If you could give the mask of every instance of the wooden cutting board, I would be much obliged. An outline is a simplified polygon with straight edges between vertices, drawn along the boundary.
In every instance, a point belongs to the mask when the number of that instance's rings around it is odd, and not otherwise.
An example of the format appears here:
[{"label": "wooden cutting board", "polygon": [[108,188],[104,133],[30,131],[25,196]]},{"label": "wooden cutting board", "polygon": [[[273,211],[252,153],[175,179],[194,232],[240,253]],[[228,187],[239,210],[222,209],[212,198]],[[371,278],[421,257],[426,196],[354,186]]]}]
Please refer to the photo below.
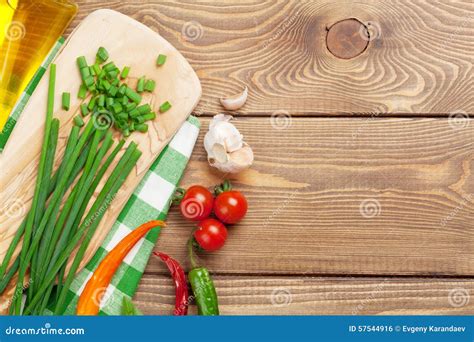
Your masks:
[{"label": "wooden cutting board", "polygon": [[[62,156],[72,124],[72,118],[79,113],[79,107],[82,101],[76,96],[81,80],[76,64],[76,57],[84,55],[90,64],[95,60],[96,51],[101,46],[106,47],[112,59],[119,68],[127,65],[131,67],[129,85],[134,86],[136,79],[144,75],[148,78],[155,80],[157,85],[154,93],[143,95],[144,101],[150,103],[157,114],[157,118],[153,122],[149,122],[149,131],[145,133],[134,133],[126,140],[136,142],[143,153],[137,165],[109,207],[93,238],[82,263],[81,268],[89,261],[109,231],[126,202],[152,163],[195,107],[201,97],[201,86],[197,76],[187,61],[172,45],[151,29],[123,14],[110,10],[99,10],[86,17],[70,36],[54,61],[57,65],[55,108],[54,117],[61,119],[61,126],[57,153]],[[30,207],[34,190],[43,136],[49,72],[42,79],[27,105],[0,159],[0,262],[4,257],[5,253],[16,231]],[[65,91],[71,92],[71,108],[68,112],[61,110],[61,94]],[[165,100],[173,104],[171,109],[161,115],[157,109]],[[166,64],[160,67],[156,67],[156,59],[159,54],[167,55]],[[11,297],[11,291],[6,292],[0,300]],[[57,154],[55,164],[56,169],[60,161]],[[120,139],[117,132],[116,140]]]}]

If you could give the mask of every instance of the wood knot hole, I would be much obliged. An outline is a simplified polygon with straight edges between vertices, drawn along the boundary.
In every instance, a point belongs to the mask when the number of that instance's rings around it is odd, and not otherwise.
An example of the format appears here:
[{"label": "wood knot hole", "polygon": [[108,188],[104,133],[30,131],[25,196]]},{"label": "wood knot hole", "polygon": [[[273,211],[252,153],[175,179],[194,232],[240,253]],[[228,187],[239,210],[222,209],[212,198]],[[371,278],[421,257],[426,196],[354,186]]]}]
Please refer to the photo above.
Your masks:
[{"label": "wood knot hole", "polygon": [[356,18],[349,18],[337,22],[327,28],[326,44],[329,51],[336,57],[344,59],[351,59],[361,54],[367,49],[370,39],[370,34],[367,26]]}]

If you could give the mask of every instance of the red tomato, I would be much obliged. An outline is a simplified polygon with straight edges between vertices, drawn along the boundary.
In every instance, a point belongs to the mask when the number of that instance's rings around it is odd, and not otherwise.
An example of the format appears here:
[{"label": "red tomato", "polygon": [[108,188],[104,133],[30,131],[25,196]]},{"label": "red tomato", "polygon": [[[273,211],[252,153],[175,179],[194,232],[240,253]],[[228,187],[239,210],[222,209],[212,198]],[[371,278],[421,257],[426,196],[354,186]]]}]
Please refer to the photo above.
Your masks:
[{"label": "red tomato", "polygon": [[200,221],[206,218],[211,214],[213,205],[214,198],[210,191],[203,187],[198,185],[194,185],[187,189],[181,202],[180,203],[180,210],[182,215],[186,218],[193,221]]},{"label": "red tomato", "polygon": [[246,214],[248,207],[247,201],[245,197],[240,191],[226,191],[218,195],[214,202],[214,212],[217,217],[223,222],[229,224],[233,224],[241,220]]},{"label": "red tomato", "polygon": [[214,251],[220,249],[225,243],[227,236],[227,229],[220,221],[210,218],[201,221],[198,225],[198,229],[194,233],[194,237],[199,246],[206,251]]}]

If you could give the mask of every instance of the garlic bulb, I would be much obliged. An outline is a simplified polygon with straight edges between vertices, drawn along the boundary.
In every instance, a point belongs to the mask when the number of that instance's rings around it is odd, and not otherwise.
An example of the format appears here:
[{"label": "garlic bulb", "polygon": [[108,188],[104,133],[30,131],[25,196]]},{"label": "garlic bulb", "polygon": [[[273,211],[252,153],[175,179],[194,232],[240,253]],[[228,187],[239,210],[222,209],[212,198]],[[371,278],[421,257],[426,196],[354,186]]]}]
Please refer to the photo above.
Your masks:
[{"label": "garlic bulb", "polygon": [[208,160],[209,164],[223,172],[230,173],[237,173],[251,166],[253,162],[254,158],[253,152],[249,145],[243,141],[243,136],[238,130],[230,121],[233,117],[229,115],[221,114],[217,114],[211,121],[209,125],[209,129],[204,138],[204,146],[208,154]]}]

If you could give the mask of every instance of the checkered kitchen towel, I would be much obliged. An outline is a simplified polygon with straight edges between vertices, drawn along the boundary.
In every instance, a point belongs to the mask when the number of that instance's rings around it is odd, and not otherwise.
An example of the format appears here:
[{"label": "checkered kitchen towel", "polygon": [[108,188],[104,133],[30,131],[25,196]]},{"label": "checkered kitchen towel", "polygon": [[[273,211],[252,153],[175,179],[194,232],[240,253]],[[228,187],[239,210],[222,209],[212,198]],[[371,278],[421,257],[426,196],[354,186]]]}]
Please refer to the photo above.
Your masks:
[{"label": "checkered kitchen towel", "polygon": [[[68,296],[68,307],[65,314],[75,314],[77,301],[88,280],[105,255],[115,247],[118,242],[132,230],[145,222],[156,219],[165,220],[170,204],[170,200],[180,180],[191,154],[199,133],[200,124],[198,119],[191,116],[183,125],[168,145],[153,164],[125,206],[102,245],[88,264],[77,276],[70,288]],[[120,315],[123,297],[133,297],[159,234],[159,229],[154,229],[131,250],[113,278],[111,283],[105,292],[101,304],[100,315]]]}]

